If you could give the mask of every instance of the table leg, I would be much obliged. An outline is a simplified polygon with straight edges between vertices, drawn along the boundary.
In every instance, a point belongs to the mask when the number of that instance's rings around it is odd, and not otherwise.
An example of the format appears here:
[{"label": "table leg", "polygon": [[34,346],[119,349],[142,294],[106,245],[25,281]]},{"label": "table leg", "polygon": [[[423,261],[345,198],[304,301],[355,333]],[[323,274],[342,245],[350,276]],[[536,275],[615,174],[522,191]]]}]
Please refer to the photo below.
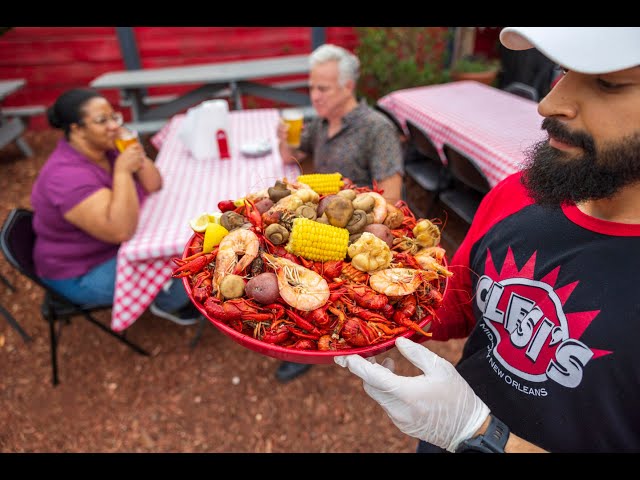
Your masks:
[{"label": "table leg", "polygon": [[0,312],[6,319],[10,326],[18,332],[25,342],[30,342],[32,339],[22,328],[17,322],[13,316],[0,304]]},{"label": "table leg", "polygon": [[240,110],[244,109],[243,108],[241,91],[236,81],[232,81],[230,84],[231,90],[231,95],[234,101],[235,109]]},{"label": "table leg", "polygon": [[18,137],[16,140],[17,145],[26,157],[30,157],[33,156],[33,152],[26,140],[22,137]]},{"label": "table leg", "polygon": [[143,100],[144,94],[140,89],[124,89],[124,96],[131,104],[131,117],[133,122],[139,122],[146,111],[146,109]]}]

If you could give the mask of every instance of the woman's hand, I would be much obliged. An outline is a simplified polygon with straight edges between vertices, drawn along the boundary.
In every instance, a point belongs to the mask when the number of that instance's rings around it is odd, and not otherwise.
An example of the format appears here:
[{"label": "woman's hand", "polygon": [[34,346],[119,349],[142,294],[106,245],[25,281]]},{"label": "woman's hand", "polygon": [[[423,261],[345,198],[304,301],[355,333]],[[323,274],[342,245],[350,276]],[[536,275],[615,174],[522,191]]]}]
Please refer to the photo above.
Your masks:
[{"label": "woman's hand", "polygon": [[140,143],[136,142],[136,143],[129,145],[116,159],[114,167],[114,173],[121,171],[133,174],[139,171],[142,167],[146,156],[143,147]]}]

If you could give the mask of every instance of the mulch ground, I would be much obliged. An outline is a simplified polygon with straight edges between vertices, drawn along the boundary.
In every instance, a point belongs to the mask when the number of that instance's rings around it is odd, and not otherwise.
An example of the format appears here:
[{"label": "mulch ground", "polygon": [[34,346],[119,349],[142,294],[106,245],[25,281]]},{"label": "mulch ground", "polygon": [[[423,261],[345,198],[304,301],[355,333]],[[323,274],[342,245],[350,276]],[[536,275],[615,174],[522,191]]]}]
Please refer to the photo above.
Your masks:
[{"label": "mulch ground", "polygon": [[[27,343],[0,317],[0,452],[210,452],[215,453],[284,452],[414,452],[416,441],[400,432],[377,404],[366,395],[358,378],[336,365],[316,365],[306,375],[282,385],[273,378],[279,360],[257,354],[239,346],[211,325],[207,325],[199,342],[192,348],[190,343],[197,331],[197,326],[182,327],[146,312],[127,332],[127,337],[152,353],[149,357],[139,355],[78,316],[63,328],[58,352],[60,385],[52,387],[48,325],[40,315],[41,289],[18,273],[0,256],[0,272],[16,288],[15,293],[0,282],[0,304],[7,308],[33,339]],[[18,206],[30,208],[30,187],[59,137],[58,131],[27,132],[26,138],[36,153],[31,158],[24,158],[14,144],[0,149],[0,218],[2,222],[11,209]],[[461,342],[427,342],[427,346],[449,360],[458,360]],[[414,375],[418,372],[393,349],[387,354],[395,359],[400,374]],[[109,309],[97,316],[108,325],[111,315]]]}]

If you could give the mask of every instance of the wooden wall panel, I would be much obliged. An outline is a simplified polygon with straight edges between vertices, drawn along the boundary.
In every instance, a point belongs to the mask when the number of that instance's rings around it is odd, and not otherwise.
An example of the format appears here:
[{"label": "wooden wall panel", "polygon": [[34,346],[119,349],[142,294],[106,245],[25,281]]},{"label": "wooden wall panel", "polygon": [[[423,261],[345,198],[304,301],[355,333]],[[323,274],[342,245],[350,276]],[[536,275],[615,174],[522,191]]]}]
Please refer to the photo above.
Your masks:
[{"label": "wooden wall panel", "polygon": [[[4,100],[6,106],[51,105],[62,92],[70,88],[87,86],[96,77],[105,72],[125,69],[115,27],[15,27],[0,37],[0,79],[23,78],[27,80],[26,87]],[[310,27],[277,27],[230,26],[226,27],[133,27],[143,68],[149,68],[208,63],[295,54],[310,53],[312,46],[312,31]],[[353,27],[326,27],[326,42],[339,44],[353,51],[358,41]],[[172,86],[151,88],[149,94],[182,93],[193,87]],[[245,102],[246,108],[274,105],[261,99],[248,98]],[[31,120],[30,129],[49,128],[43,115]],[[106,96],[111,102],[118,103],[119,93],[107,91]],[[297,80],[301,77],[285,77],[281,80]]]}]

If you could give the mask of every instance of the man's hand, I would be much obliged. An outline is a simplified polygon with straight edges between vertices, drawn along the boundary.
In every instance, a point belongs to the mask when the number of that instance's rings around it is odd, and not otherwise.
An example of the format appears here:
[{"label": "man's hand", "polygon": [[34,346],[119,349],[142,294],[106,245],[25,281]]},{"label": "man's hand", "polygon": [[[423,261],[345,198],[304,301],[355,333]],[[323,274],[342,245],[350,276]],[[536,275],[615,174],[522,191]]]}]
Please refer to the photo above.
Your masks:
[{"label": "man's hand", "polygon": [[287,138],[288,126],[284,121],[280,120],[277,125],[276,130],[276,134],[279,144],[285,143],[286,145]]},{"label": "man's hand", "polygon": [[348,369],[363,380],[364,389],[369,396],[379,403],[397,427],[404,433],[453,452],[461,442],[473,436],[483,424],[490,412],[488,408],[459,374],[453,365],[426,348],[403,337],[396,339],[396,345],[401,354],[422,371],[422,375],[414,377],[406,377],[395,375],[389,368],[366,360],[358,355],[340,356],[335,358],[335,363]]}]

